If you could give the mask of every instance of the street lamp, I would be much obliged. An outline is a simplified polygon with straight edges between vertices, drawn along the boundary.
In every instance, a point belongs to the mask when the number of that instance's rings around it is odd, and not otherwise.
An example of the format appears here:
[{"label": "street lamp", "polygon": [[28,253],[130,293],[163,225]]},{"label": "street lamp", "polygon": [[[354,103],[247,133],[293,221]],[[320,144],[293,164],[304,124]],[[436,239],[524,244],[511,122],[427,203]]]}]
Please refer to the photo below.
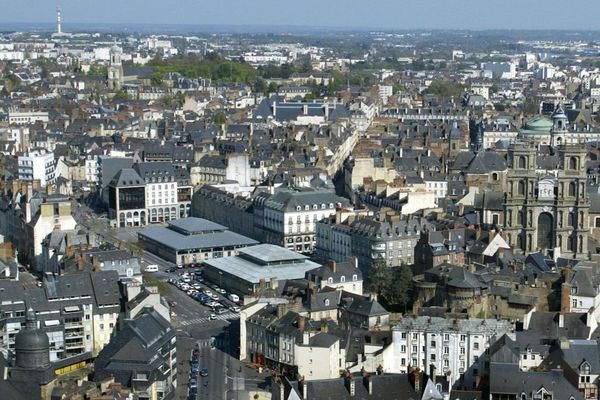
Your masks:
[{"label": "street lamp", "polygon": [[222,271],[219,271],[219,287],[222,288],[222,275],[223,275]]}]

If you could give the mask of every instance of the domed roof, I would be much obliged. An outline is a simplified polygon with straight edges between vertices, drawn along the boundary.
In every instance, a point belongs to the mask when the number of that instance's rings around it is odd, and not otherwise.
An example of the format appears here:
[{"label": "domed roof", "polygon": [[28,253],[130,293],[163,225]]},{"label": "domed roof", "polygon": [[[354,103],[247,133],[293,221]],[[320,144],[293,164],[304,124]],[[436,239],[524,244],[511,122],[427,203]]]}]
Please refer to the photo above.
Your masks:
[{"label": "domed roof", "polygon": [[541,135],[545,134],[549,135],[551,130],[553,126],[553,121],[547,118],[540,116],[538,116],[526,122],[522,130],[520,130],[521,134]]},{"label": "domed roof", "polygon": [[23,350],[27,351],[44,350],[49,350],[49,339],[46,333],[42,331],[38,330],[34,330],[24,329],[17,334],[15,338],[15,351]]},{"label": "domed roof", "polygon": [[122,53],[122,49],[115,44],[116,45],[113,45],[110,49],[110,53]]},{"label": "domed roof", "polygon": [[27,319],[26,328],[21,330],[15,337],[15,349],[18,353],[19,350],[29,351],[42,350],[49,350],[49,339],[46,333],[38,329],[37,330],[37,325],[35,313],[31,308],[27,312]]}]

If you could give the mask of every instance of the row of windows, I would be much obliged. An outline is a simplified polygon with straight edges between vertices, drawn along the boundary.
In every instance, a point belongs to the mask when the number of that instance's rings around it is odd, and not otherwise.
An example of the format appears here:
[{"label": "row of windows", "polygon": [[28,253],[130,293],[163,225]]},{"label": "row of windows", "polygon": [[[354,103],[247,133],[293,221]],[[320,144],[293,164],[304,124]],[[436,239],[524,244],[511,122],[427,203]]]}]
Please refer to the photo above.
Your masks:
[{"label": "row of windows", "polygon": [[[307,211],[311,209],[310,205],[305,205],[303,210],[307,210]],[[312,207],[313,210],[315,210],[319,209],[319,207],[316,203]],[[322,209],[326,209],[327,207],[327,206],[324,202],[320,207]],[[334,208],[334,204],[333,203],[329,203],[329,208],[332,209]],[[302,211],[302,206],[297,206],[296,209],[298,211]]]}]

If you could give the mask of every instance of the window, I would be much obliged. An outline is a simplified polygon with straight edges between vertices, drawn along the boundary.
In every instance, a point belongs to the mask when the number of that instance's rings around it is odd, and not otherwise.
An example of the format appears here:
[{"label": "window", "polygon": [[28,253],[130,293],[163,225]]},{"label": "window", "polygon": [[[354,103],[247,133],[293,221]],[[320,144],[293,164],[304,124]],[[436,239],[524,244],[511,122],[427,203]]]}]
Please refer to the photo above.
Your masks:
[{"label": "window", "polygon": [[518,192],[516,192],[520,195],[524,195],[525,193],[525,185],[524,181],[519,181],[518,184]]},{"label": "window", "polygon": [[526,167],[526,158],[524,156],[520,156],[518,160],[518,168],[523,169],[527,168]]},{"label": "window", "polygon": [[449,347],[445,346],[443,348],[443,353],[445,354],[449,354]]},{"label": "window", "polygon": [[432,339],[430,346],[432,348],[436,348],[436,341],[433,341]]},{"label": "window", "polygon": [[569,191],[568,189],[569,196],[574,197],[576,196],[576,184],[574,182],[570,182],[569,185]]},{"label": "window", "polygon": [[402,353],[406,353],[406,347],[405,345],[401,345],[401,351]]},{"label": "window", "polygon": [[576,157],[570,157],[569,162],[569,169],[572,170],[576,170],[577,168],[577,161]]},{"label": "window", "polygon": [[479,350],[479,343],[477,342],[474,343],[474,348],[475,350]]}]

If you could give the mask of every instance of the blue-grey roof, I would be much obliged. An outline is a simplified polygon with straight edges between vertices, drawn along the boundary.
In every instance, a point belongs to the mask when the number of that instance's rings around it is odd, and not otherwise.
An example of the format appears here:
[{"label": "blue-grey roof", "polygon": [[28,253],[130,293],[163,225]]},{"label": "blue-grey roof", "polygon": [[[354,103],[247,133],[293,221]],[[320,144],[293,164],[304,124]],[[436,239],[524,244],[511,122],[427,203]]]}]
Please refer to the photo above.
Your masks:
[{"label": "blue-grey roof", "polygon": [[175,230],[163,227],[152,227],[144,230],[138,233],[140,239],[155,242],[177,251],[196,249],[205,249],[226,247],[235,246],[245,246],[257,244],[258,242],[245,236],[226,230],[200,234],[183,234]]},{"label": "blue-grey roof", "polygon": [[299,254],[297,256],[290,254],[295,252],[283,248],[273,249],[279,247],[272,245],[259,245],[240,250],[239,253],[253,254],[253,258],[262,256],[266,259],[289,259],[291,262],[269,265],[261,264],[250,258],[246,258],[242,255],[206,260],[204,264],[251,283],[258,283],[262,280],[268,281],[273,278],[280,280],[302,279],[307,271],[317,268],[320,265]]}]

